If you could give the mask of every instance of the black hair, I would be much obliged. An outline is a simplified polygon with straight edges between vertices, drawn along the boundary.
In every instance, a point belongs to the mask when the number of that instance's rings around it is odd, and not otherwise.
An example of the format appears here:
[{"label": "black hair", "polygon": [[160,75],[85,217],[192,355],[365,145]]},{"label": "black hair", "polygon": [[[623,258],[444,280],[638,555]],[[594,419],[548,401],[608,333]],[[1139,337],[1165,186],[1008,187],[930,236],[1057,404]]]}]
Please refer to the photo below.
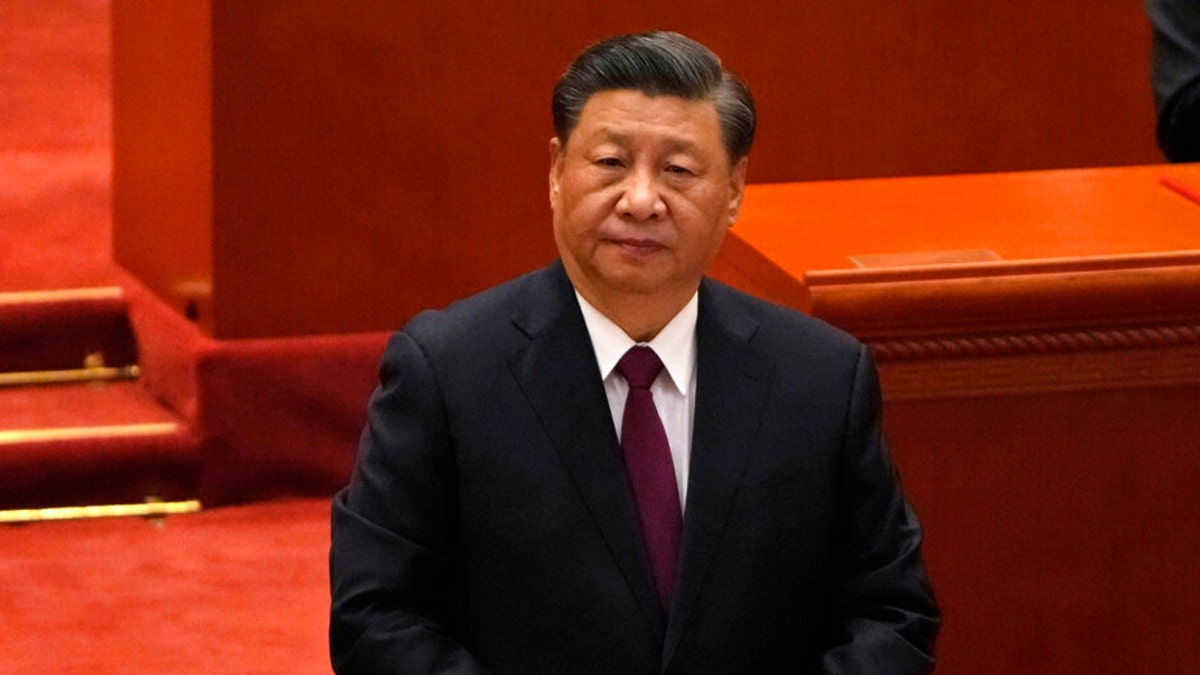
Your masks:
[{"label": "black hair", "polygon": [[604,91],[623,89],[639,91],[649,96],[675,96],[690,100],[711,100],[716,108],[725,147],[732,162],[736,162],[748,154],[753,141],[756,123],[756,110],[750,91],[743,81],[723,68],[719,57],[700,43],[675,32],[653,31],[645,33],[616,36],[591,45],[577,56],[559,80],[553,92],[552,109],[555,131],[561,147],[565,147],[586,103],[594,94]]}]

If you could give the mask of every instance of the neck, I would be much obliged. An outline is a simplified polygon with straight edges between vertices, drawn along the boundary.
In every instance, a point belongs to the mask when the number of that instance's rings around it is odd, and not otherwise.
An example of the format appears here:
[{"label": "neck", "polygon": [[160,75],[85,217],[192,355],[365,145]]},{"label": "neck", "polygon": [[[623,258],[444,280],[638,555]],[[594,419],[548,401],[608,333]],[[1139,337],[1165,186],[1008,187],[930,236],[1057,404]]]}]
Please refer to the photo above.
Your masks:
[{"label": "neck", "polygon": [[594,307],[619,327],[633,340],[640,343],[652,340],[686,305],[695,293],[695,288],[680,297],[658,295],[639,295],[615,297],[602,296],[598,297],[582,288],[578,288],[580,294]]}]

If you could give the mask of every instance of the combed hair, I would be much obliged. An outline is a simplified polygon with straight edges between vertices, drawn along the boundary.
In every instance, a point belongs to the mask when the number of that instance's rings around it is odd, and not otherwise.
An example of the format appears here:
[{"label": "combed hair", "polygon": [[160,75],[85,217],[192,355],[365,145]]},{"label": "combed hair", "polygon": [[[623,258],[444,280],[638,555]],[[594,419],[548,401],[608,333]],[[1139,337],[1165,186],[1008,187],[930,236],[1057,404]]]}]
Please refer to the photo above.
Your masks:
[{"label": "combed hair", "polygon": [[716,108],[725,147],[732,162],[736,162],[749,153],[755,132],[756,109],[748,87],[736,76],[724,69],[718,56],[701,44],[678,33],[662,31],[616,36],[591,45],[577,56],[559,80],[553,92],[552,109],[555,131],[561,147],[565,147],[587,101],[596,93],[619,89],[639,91],[648,96],[670,95],[690,100],[711,100]]}]

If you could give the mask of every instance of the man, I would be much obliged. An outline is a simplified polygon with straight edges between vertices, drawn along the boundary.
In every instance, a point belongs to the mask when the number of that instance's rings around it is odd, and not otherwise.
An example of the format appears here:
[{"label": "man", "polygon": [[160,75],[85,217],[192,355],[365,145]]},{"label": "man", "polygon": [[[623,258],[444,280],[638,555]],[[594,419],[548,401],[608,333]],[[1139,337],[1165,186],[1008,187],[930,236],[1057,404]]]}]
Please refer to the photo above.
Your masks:
[{"label": "man", "polygon": [[867,351],[849,336],[797,313],[745,296],[701,276],[739,212],[755,123],[750,94],[706,48],[678,34],[658,32],[612,38],[582,52],[556,86],[549,188],[559,262],[436,312],[421,313],[388,343],[352,483],[333,503],[331,651],[338,672],[387,673],[913,673],[929,671],[939,617],[919,553],[920,529],[902,495],[880,435],[878,382]]},{"label": "man", "polygon": [[1156,133],[1159,146],[1170,162],[1200,162],[1200,4],[1193,0],[1145,0],[1145,8],[1153,29],[1152,82],[1156,105],[1157,120]]}]

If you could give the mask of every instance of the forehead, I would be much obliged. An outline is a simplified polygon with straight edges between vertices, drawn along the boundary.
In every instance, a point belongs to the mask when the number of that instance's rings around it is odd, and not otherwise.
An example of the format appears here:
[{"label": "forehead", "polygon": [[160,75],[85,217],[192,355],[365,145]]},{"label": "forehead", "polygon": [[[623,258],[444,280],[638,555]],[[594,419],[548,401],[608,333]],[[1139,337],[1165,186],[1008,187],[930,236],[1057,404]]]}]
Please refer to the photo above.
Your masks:
[{"label": "forehead", "polygon": [[692,100],[670,95],[651,96],[637,90],[606,90],[594,94],[583,107],[577,124],[571,135],[586,144],[606,141],[629,142],[640,140],[654,140],[670,144],[709,149],[721,147],[721,131],[715,104],[709,99]]}]

